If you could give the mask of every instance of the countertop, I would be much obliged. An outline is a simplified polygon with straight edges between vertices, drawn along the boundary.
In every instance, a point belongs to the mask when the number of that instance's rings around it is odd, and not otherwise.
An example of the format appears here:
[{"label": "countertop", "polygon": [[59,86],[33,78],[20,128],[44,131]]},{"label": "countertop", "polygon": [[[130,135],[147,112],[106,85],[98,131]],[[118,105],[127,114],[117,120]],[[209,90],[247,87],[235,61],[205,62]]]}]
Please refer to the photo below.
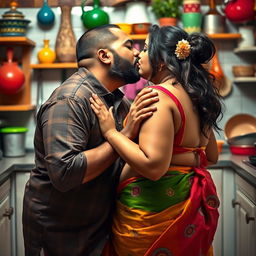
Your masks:
[{"label": "countertop", "polygon": [[[210,167],[211,169],[226,168],[231,168],[239,175],[244,178],[247,182],[256,187],[256,167],[255,169],[249,166],[242,161],[244,160],[248,160],[248,156],[240,155],[232,155],[228,149],[229,148],[224,148],[222,153],[220,154],[218,163]],[[34,166],[34,152],[29,152],[23,157],[11,158],[3,157],[0,161],[0,185],[14,173],[12,172],[23,171],[30,171]]]}]

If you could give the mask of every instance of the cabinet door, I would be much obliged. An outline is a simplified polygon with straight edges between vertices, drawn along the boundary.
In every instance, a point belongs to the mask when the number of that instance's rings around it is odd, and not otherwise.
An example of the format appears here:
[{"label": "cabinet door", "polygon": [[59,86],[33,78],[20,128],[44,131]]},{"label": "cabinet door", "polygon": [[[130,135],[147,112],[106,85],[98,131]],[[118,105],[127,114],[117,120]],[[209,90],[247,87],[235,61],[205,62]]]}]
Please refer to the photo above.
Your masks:
[{"label": "cabinet door", "polygon": [[29,172],[16,172],[16,176],[15,189],[16,193],[15,194],[16,216],[16,244],[17,256],[24,256],[24,244],[22,226],[22,219],[23,199],[25,187],[25,185],[29,178],[30,174]]},{"label": "cabinet door", "polygon": [[241,191],[237,190],[236,193],[236,204],[237,202],[236,209],[236,240],[237,252],[237,256],[249,256],[256,255],[256,222],[255,218],[256,212],[256,205],[251,202]]},{"label": "cabinet door", "polygon": [[210,170],[212,178],[216,186],[217,193],[220,201],[219,213],[220,215],[216,232],[213,243],[214,255],[219,256],[223,255],[224,256],[234,256],[235,254],[235,211],[231,203],[235,196],[235,175],[233,169],[229,168],[214,168]]},{"label": "cabinet door", "polygon": [[3,256],[8,256],[12,255],[11,252],[11,220],[7,217],[10,212],[10,185],[9,181],[5,183],[0,187],[0,255]]},{"label": "cabinet door", "polygon": [[222,236],[223,218],[222,212],[223,202],[223,170],[221,169],[214,169],[210,170],[211,175],[216,187],[217,193],[220,201],[220,205],[219,209],[220,217],[219,217],[217,229],[215,234],[213,243],[214,255],[221,255],[222,249]]}]

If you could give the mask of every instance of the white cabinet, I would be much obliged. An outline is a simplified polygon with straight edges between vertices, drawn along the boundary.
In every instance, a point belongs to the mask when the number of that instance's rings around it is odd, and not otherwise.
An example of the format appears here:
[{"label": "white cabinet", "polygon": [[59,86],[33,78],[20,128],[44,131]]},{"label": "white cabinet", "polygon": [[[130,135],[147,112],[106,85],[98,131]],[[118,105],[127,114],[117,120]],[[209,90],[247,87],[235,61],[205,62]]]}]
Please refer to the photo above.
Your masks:
[{"label": "white cabinet", "polygon": [[3,256],[8,256],[12,255],[11,252],[11,216],[12,218],[13,209],[10,205],[10,180],[6,180],[0,187],[0,255]]},{"label": "white cabinet", "polygon": [[236,174],[236,197],[233,203],[234,208],[235,206],[236,212],[236,256],[249,256],[256,255],[256,189],[239,176]]},{"label": "white cabinet", "polygon": [[219,213],[220,215],[217,230],[214,239],[213,243],[214,255],[219,256],[235,256],[235,229],[234,225],[235,221],[235,211],[232,205],[232,201],[235,196],[235,177],[234,170],[230,168],[211,168],[210,171],[213,180],[216,186],[217,193],[220,201]]}]

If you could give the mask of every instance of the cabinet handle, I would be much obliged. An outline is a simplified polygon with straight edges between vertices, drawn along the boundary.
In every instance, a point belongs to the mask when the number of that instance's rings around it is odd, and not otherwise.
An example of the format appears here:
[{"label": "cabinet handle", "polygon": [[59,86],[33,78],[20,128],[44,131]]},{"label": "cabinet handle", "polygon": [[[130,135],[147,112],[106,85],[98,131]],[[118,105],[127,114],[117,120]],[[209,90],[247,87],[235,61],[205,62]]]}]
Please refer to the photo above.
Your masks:
[{"label": "cabinet handle", "polygon": [[248,225],[250,221],[254,221],[256,219],[254,217],[250,217],[248,213],[247,212],[245,216],[246,222]]},{"label": "cabinet handle", "polygon": [[5,209],[5,212],[3,214],[4,217],[8,217],[9,221],[10,220],[13,213],[14,212],[13,207],[8,208],[10,209]]},{"label": "cabinet handle", "polygon": [[240,203],[234,199],[232,199],[232,206],[234,209],[236,205],[240,206]]}]

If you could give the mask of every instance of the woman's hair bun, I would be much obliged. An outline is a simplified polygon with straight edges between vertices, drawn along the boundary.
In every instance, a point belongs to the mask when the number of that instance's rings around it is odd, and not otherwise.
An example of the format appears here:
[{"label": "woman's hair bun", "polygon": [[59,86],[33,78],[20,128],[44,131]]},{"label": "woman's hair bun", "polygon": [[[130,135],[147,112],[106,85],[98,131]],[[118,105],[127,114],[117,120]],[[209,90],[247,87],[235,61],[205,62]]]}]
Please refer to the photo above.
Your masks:
[{"label": "woman's hair bun", "polygon": [[201,33],[193,33],[188,36],[188,40],[191,46],[191,60],[196,64],[203,64],[208,62],[214,55],[216,50],[215,51],[215,47],[212,41],[205,35]]}]

